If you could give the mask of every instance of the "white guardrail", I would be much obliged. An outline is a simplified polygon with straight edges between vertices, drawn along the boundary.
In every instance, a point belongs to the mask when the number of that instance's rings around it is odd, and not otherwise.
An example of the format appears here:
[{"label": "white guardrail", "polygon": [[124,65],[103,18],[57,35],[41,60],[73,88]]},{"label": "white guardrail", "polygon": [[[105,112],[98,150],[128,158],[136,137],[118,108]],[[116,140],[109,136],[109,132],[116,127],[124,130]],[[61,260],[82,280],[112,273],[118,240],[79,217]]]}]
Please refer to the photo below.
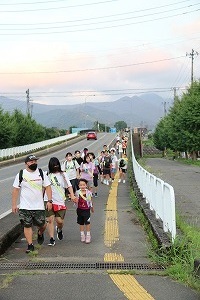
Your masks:
[{"label": "white guardrail", "polygon": [[19,154],[28,153],[32,151],[38,150],[44,147],[49,146],[58,142],[66,141],[77,136],[79,134],[77,133],[72,133],[74,134],[70,134],[43,141],[27,145],[4,149],[0,149],[0,158],[4,159],[2,158],[13,157],[15,160],[15,156]]},{"label": "white guardrail", "polygon": [[172,239],[172,243],[176,236],[176,227],[175,204],[175,196],[173,187],[170,185],[147,171],[142,167],[139,164],[136,160],[134,153],[132,139],[132,133],[131,135],[132,162],[136,181],[139,188],[146,200],[146,203],[148,203],[151,210],[155,211],[155,217],[162,220],[163,224],[163,228],[164,232],[170,232]]}]

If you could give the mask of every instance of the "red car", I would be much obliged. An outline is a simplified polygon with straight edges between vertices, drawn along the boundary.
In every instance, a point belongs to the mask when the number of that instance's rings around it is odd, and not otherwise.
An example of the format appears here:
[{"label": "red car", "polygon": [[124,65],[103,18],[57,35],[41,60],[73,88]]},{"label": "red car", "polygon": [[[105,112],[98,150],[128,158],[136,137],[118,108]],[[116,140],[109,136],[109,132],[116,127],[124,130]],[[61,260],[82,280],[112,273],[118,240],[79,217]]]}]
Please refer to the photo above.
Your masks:
[{"label": "red car", "polygon": [[88,141],[89,140],[92,139],[97,140],[97,136],[96,132],[88,132],[86,137]]}]

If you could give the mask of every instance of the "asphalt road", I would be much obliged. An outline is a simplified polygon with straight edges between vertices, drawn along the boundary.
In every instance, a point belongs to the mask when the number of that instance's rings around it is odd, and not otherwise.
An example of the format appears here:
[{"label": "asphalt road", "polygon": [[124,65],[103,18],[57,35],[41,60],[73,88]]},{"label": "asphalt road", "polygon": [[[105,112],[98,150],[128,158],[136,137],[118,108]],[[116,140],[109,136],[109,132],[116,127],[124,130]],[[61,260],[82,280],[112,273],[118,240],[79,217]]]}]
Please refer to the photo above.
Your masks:
[{"label": "asphalt road", "polygon": [[[157,270],[146,271],[144,267],[152,264],[148,256],[149,246],[148,239],[139,223],[135,212],[132,208],[129,194],[130,188],[128,181],[124,184],[118,182],[117,177],[111,187],[99,183],[99,197],[94,199],[94,213],[91,217],[91,228],[92,240],[91,244],[80,243],[79,228],[76,222],[76,211],[72,203],[67,203],[68,209],[65,219],[64,231],[64,240],[60,241],[56,240],[56,244],[53,248],[47,245],[49,238],[46,231],[44,244],[40,246],[35,242],[37,250],[34,256],[25,254],[26,242],[22,235],[16,241],[0,258],[0,299],[5,300],[17,299],[28,300],[41,299],[45,300],[54,299],[83,299],[87,300],[92,299],[98,300],[113,299],[127,299],[144,300],[148,299],[165,300],[200,300],[199,294],[185,286],[170,279],[160,271],[160,277]],[[97,141],[82,141],[66,149],[53,154],[63,160],[67,150],[73,152],[86,146],[96,154],[102,148],[103,144],[111,142],[114,136],[109,134],[102,134]],[[133,269],[133,273],[112,269],[113,263],[128,263],[139,266],[138,270]],[[11,166],[10,177],[10,189],[15,174],[19,165]],[[45,168],[52,153],[46,157],[40,159],[40,167]],[[111,268],[99,269],[91,267],[97,263],[108,264]],[[32,263],[34,267],[26,268],[28,263]],[[33,238],[36,240],[36,230]],[[72,266],[66,269],[65,265]],[[23,167],[22,163],[19,168]]]},{"label": "asphalt road", "polygon": [[[47,168],[49,160],[52,156],[56,156],[61,162],[64,161],[65,156],[67,152],[72,152],[72,155],[76,149],[82,151],[84,147],[87,147],[90,151],[95,153],[97,155],[102,149],[104,144],[110,144],[116,135],[117,134],[105,133],[99,133],[97,141],[91,140],[87,141],[86,139],[82,140],[75,144],[68,147],[66,145],[66,149],[62,149],[54,153],[50,153],[45,156],[40,158],[38,162],[39,167],[45,171]],[[25,167],[25,163],[19,163],[13,162],[13,165],[5,166],[0,168],[0,192],[1,190],[0,199],[0,219],[7,211],[9,214],[11,207],[11,199],[12,185],[15,177],[19,170]]]}]

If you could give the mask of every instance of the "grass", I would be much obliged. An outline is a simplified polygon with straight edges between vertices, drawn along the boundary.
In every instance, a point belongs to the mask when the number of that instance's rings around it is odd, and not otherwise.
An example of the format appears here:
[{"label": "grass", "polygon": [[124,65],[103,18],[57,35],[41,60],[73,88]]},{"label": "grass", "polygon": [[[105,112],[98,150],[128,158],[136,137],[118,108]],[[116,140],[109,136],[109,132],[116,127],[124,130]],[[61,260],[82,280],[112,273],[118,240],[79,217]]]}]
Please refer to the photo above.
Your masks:
[{"label": "grass", "polygon": [[195,275],[194,270],[194,260],[200,258],[200,235],[198,229],[189,225],[184,222],[180,216],[177,216],[177,226],[181,233],[176,238],[173,245],[168,249],[162,249],[159,245],[149,225],[149,224],[140,207],[137,199],[133,190],[132,189],[131,194],[132,204],[136,211],[141,224],[146,232],[151,246],[149,250],[149,255],[152,260],[156,263],[165,267],[166,269],[164,273],[161,273],[161,275],[167,275],[176,280],[200,292],[200,279]]},{"label": "grass", "polygon": [[[200,292],[200,279],[194,272],[194,259],[200,259],[200,239],[199,228],[197,228],[188,224],[178,215],[176,217],[177,228],[180,233],[176,238],[173,245],[168,249],[163,249],[159,246],[158,242],[153,233],[149,225],[148,221],[144,215],[140,206],[137,198],[133,190],[131,190],[130,194],[133,206],[136,211],[138,218],[140,222],[147,234],[150,244],[149,255],[152,260],[159,265],[165,266],[166,270],[164,274],[169,276],[174,279]],[[145,164],[145,160],[143,157],[139,162],[142,166],[146,168]],[[131,184],[132,178],[132,171],[130,167],[129,171],[129,177]]]},{"label": "grass", "polygon": [[183,158],[178,158],[175,160],[184,164],[198,166],[200,167],[200,160],[185,159]]}]

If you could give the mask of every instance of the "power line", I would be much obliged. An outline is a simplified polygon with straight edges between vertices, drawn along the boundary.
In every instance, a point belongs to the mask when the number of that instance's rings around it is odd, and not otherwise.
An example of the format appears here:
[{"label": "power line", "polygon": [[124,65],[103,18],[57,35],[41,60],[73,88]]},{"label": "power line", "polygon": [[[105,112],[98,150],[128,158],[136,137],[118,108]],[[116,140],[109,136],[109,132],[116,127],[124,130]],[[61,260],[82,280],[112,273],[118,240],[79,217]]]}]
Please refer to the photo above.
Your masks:
[{"label": "power line", "polygon": [[185,15],[191,13],[199,11],[200,9],[194,9],[196,10],[181,13],[173,15],[156,18],[148,20],[144,20],[136,22],[134,22],[123,24],[119,24],[108,26],[88,28],[85,29],[83,28],[75,30],[56,31],[46,32],[41,32],[15,33],[0,33],[0,35],[36,35],[41,34],[39,35],[48,34],[60,34],[67,33],[72,32],[70,33],[77,32],[92,31],[96,30],[100,30],[105,29],[122,27],[127,26],[139,24],[144,23],[161,20],[169,18],[176,17],[181,15]]},{"label": "power line", "polygon": [[54,0],[50,1],[42,1],[30,2],[26,3],[28,2],[18,3],[0,3],[0,6],[9,6],[28,5],[41,4],[46,3],[44,4],[49,3],[66,2],[66,0]]},{"label": "power line", "polygon": [[[170,88],[168,87],[154,87],[152,88],[138,88],[120,89],[115,89],[97,90],[84,90],[76,91],[78,90],[70,91],[57,91],[53,92],[47,91],[32,91],[32,94],[40,93],[41,94],[61,94],[65,93],[69,94],[80,93],[84,93],[88,94],[89,93],[104,92],[108,92],[125,91],[137,91],[139,90],[144,91],[155,90],[159,89],[160,90],[167,90]],[[19,94],[23,95],[23,92],[2,92],[0,93],[1,95],[8,94]]]},{"label": "power line", "polygon": [[0,72],[1,75],[9,75],[13,74],[13,75],[32,74],[48,74],[53,73],[51,74],[66,73],[80,72],[91,71],[104,70],[120,68],[135,66],[143,65],[147,64],[156,63],[160,62],[173,60],[181,58],[183,58],[186,56],[180,56],[176,57],[157,60],[151,61],[142,62],[138,63],[129,64],[114,66],[105,67],[93,68],[80,69],[72,70],[51,71],[45,71],[27,72]]},{"label": "power line", "polygon": [[8,11],[6,10],[0,11],[1,14],[1,12],[4,13],[8,13],[27,12],[40,11],[49,10],[53,10],[69,8],[81,7],[95,5],[100,4],[104,4],[106,3],[120,1],[118,0],[109,0],[105,1],[101,1],[92,3],[81,4],[77,5],[70,5],[62,7],[45,8],[32,9],[16,10],[8,10]]},{"label": "power line", "polygon": [[[75,28],[73,27],[96,25],[115,22],[124,21],[131,19],[135,19],[140,18],[163,14],[166,13],[179,10],[182,9],[186,8],[189,6],[184,6],[184,7],[168,10],[166,11],[156,12],[149,14],[138,16],[133,16],[121,19],[107,20],[97,22],[81,24],[68,25],[60,26],[43,27],[35,28],[21,28],[23,29],[15,28],[0,28],[0,30],[6,31],[11,30],[16,31],[21,30],[25,31],[30,30],[38,30],[55,29],[59,29],[71,27]],[[195,5],[190,5],[190,7],[193,6],[198,5],[200,4],[193,4]],[[73,22],[75,21],[70,21]],[[92,19],[94,19],[93,17]]]},{"label": "power line", "polygon": [[[132,94],[152,93],[153,92],[157,93],[171,91],[173,88],[169,87],[153,87],[151,88],[140,88],[120,89],[116,89],[96,90],[92,90],[72,91],[59,91],[55,92],[43,91],[32,91],[32,97],[37,98],[43,97],[47,98],[54,97],[60,98],[65,97],[79,97],[92,96],[111,95]],[[0,94],[3,95],[16,95],[18,94],[23,95],[23,92],[1,92]],[[187,88],[183,87],[179,86],[180,87],[174,87],[173,89],[177,89],[184,90]],[[39,95],[36,94],[41,94]]]},{"label": "power line", "polygon": [[[9,25],[7,26],[15,25],[13,26],[19,25],[23,26],[28,25],[48,25],[53,23],[54,24],[60,24],[67,23],[84,21],[101,19],[104,18],[109,18],[119,16],[134,14],[140,12],[146,11],[153,10],[160,8],[166,7],[177,4],[185,2],[187,2],[190,0],[186,0],[186,1],[174,3],[172,4],[164,5],[156,7],[149,8],[135,11],[122,13],[109,15],[93,17],[82,19],[71,20],[55,22],[36,23],[31,23],[27,24],[23,23],[22,24],[18,23],[8,24],[0,24],[1,26],[4,25]],[[168,11],[160,12],[149,14],[150,15],[154,14],[167,12],[182,9],[188,7],[190,7],[199,4],[194,4],[192,5],[186,6],[169,10]],[[145,15],[141,16],[137,16],[140,17],[142,17],[147,16],[149,15]]]}]

